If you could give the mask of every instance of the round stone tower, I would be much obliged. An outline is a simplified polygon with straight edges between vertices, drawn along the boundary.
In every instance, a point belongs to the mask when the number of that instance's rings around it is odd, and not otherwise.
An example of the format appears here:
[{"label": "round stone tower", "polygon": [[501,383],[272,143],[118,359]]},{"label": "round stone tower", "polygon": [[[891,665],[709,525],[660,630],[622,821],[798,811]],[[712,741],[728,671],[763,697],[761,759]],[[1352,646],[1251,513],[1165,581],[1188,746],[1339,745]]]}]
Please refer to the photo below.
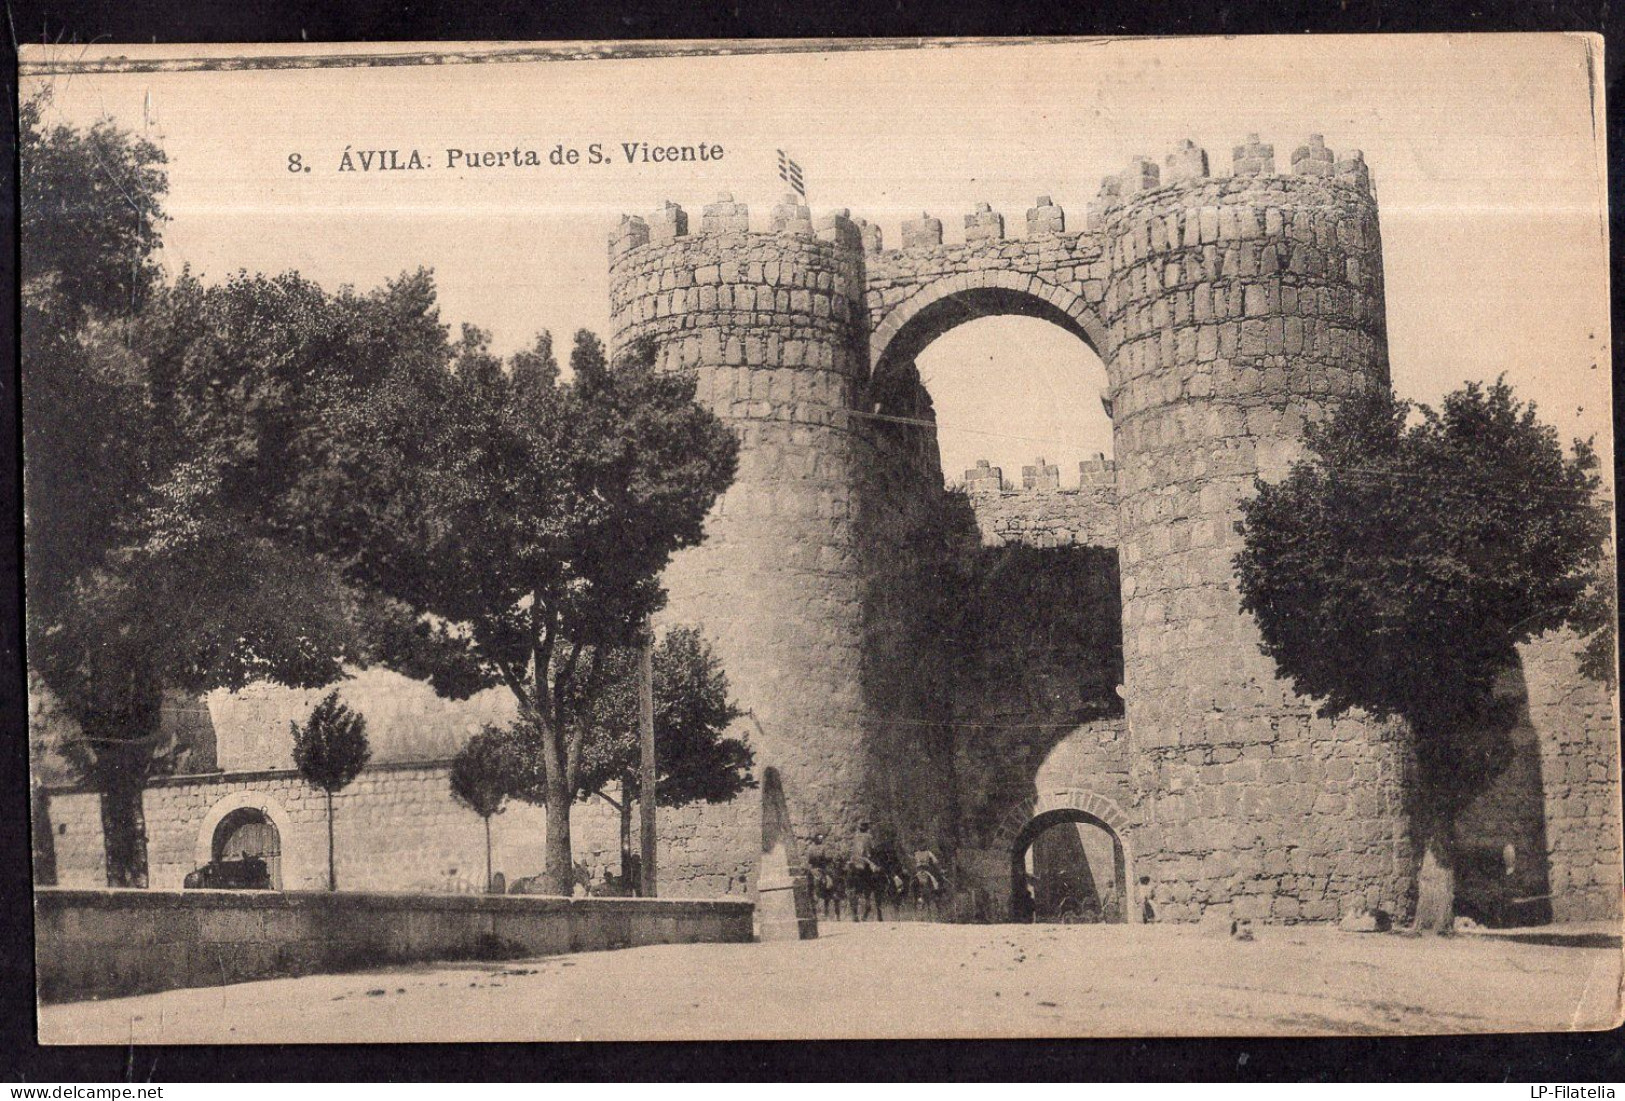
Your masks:
[{"label": "round stone tower", "polygon": [[[612,351],[645,336],[657,341],[660,369],[694,373],[698,399],[724,419],[741,441],[738,476],[708,519],[706,542],[677,556],[663,577],[670,598],[663,622],[700,626],[718,651],[738,704],[750,711],[742,726],[756,750],[757,766],[778,768],[797,834],[842,833],[877,809],[865,804],[862,569],[855,531],[863,445],[849,416],[868,371],[863,248],[858,225],[842,215],[823,219],[815,229],[808,208],[790,199],[774,209],[770,232],[750,232],[747,209],[726,194],[706,207],[696,233],[682,208],[668,203],[650,219],[624,218],[610,240]],[[738,822],[739,847],[750,843],[748,817]]]},{"label": "round stone tower", "polygon": [[1159,920],[1193,920],[1212,907],[1244,919],[1326,920],[1353,906],[1406,913],[1413,869],[1403,797],[1407,759],[1401,731],[1365,718],[1319,719],[1259,651],[1256,623],[1240,611],[1234,576],[1239,500],[1251,493],[1254,476],[1278,478],[1300,454],[1303,426],[1361,388],[1389,385],[1377,206],[1361,154],[1335,158],[1318,135],[1293,153],[1290,175],[1276,175],[1273,149],[1254,138],[1234,151],[1233,175],[1211,179],[1205,153],[1187,141],[1160,166],[1141,157],[1102,187],[1099,220],[1112,268],[1104,304],[1118,480],[1126,709],[1137,806],[1135,832],[1142,891]]}]

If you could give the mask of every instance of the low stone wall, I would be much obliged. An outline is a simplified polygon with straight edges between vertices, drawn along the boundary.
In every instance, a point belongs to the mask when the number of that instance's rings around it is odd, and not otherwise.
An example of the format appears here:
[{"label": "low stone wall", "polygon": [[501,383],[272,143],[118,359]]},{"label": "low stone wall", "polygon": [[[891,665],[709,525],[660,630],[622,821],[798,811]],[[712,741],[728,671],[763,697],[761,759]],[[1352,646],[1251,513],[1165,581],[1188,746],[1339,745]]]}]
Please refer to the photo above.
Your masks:
[{"label": "low stone wall", "polygon": [[[480,894],[485,874],[485,837],[481,818],[451,799],[446,762],[370,766],[334,799],[337,877],[341,890]],[[165,778],[156,779],[143,795],[149,843],[149,885],[158,889],[180,889],[186,874],[210,860],[215,832],[225,815],[242,806],[261,810],[277,829],[280,852],[279,887],[288,890],[321,890],[327,883],[327,821],[324,796],[289,769]],[[756,801],[748,796],[731,804],[661,808],[658,862],[662,890],[683,897],[720,897],[748,890],[753,848],[760,841]],[[107,883],[99,797],[92,792],[57,786],[49,789],[44,809],[59,887],[97,888]],[[540,873],[544,864],[545,811],[512,799],[491,822],[492,868],[510,882]],[[614,806],[597,796],[571,806],[574,859],[589,866],[599,859],[619,869],[619,820]]]},{"label": "low stone wall", "polygon": [[177,891],[41,888],[35,892],[38,993],[43,1001],[66,1001],[422,961],[509,958],[668,943],[751,941],[754,907],[749,901],[420,895],[337,892]]}]

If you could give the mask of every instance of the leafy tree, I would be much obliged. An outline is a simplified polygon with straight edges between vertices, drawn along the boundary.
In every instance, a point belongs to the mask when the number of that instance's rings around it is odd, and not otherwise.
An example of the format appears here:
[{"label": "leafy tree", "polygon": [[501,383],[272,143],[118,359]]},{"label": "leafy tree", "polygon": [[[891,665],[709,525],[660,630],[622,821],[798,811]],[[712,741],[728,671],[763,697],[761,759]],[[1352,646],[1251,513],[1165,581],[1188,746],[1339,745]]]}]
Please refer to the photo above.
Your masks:
[{"label": "leafy tree", "polygon": [[1581,673],[1614,689],[1618,683],[1618,602],[1616,562],[1610,554],[1599,558],[1588,585],[1577,602],[1570,624],[1583,641],[1578,655]]},{"label": "leafy tree", "polygon": [[85,130],[62,124],[48,125],[44,116],[52,107],[52,91],[48,87],[24,100],[19,107],[19,190],[22,220],[22,280],[25,285],[41,278],[54,279],[64,302],[74,308],[118,317],[136,312],[161,275],[154,255],[161,241],[162,201],[167,189],[166,156],[160,148],[104,119]]},{"label": "leafy tree", "polygon": [[[728,681],[719,661],[699,631],[690,627],[669,630],[655,647],[652,657],[658,805],[676,807],[699,801],[721,803],[756,785],[751,773],[754,755],[745,740],[727,736],[728,727],[743,714],[729,697]],[[607,658],[606,685],[590,708],[582,751],[581,794],[598,794],[617,807],[620,817],[621,866],[624,877],[632,866],[631,825],[633,801],[641,799],[640,779],[641,750],[638,697],[638,650],[621,648]],[[607,793],[611,785],[618,790],[613,798]]]},{"label": "leafy tree", "polygon": [[336,890],[336,869],[334,845],[334,795],[349,785],[364,767],[370,757],[365,718],[341,702],[335,690],[322,699],[312,711],[305,724],[289,722],[293,740],[293,756],[296,767],[307,782],[325,793],[329,844],[329,891]]},{"label": "leafy tree", "polygon": [[297,687],[325,687],[345,668],[389,652],[402,664],[431,641],[409,611],[353,587],[343,574],[346,532],[315,530],[316,505],[362,457],[344,447],[334,429],[355,419],[402,378],[443,368],[451,354],[435,311],[432,279],[421,271],[364,296],[347,290],[331,295],[297,276],[241,276],[209,288],[187,274],[166,286],[154,260],[164,187],[162,151],[106,123],[85,131],[40,121],[49,100],[38,96],[23,105],[22,348],[29,663],[77,726],[60,749],[88,787],[100,792],[109,884],[141,887],[147,879],[142,791],[150,777],[169,771],[176,756],[159,722],[164,691],[206,692],[266,679]]},{"label": "leafy tree", "polygon": [[610,365],[598,340],[585,330],[575,337],[569,381],[553,380],[545,343],[505,370],[494,370],[481,333],[466,330],[448,371],[428,372],[367,408],[367,418],[350,426],[354,447],[369,457],[345,492],[323,494],[332,511],[317,522],[318,529],[358,533],[346,570],[353,580],[404,604],[420,615],[423,662],[418,669],[442,694],[457,696],[497,683],[513,691],[540,765],[539,796],[547,811],[546,875],[551,890],[567,895],[571,881],[570,805],[581,786],[591,707],[613,672],[607,656],[635,642],[644,619],[664,602],[657,578],[675,550],[700,542],[706,512],[733,478],[738,444],[722,422],[694,402],[694,378],[654,371],[651,345]]},{"label": "leafy tree", "polygon": [[[443,364],[447,353],[427,274],[418,273],[362,297],[346,290],[332,296],[297,276],[239,277],[209,288],[188,276],[154,291],[139,316],[88,322],[25,362],[30,662],[80,727],[62,752],[90,786],[101,792],[110,884],[141,885],[145,879],[145,834],[140,792],[150,777],[168,771],[174,757],[158,719],[165,689],[200,693],[268,680],[296,687],[323,687],[343,677],[345,668],[393,655],[405,666],[421,634],[412,612],[353,585],[344,575],[345,532],[316,530],[310,519],[352,454],[333,443],[333,425],[354,416],[414,360]],[[74,398],[74,389],[100,389],[96,404]],[[52,492],[62,481],[77,481],[65,496]]]},{"label": "leafy tree", "polygon": [[1355,710],[1405,719],[1413,733],[1418,770],[1411,817],[1422,847],[1417,927],[1448,930],[1454,909],[1453,830],[1456,816],[1508,763],[1511,707],[1494,692],[1495,679],[1515,658],[1514,646],[1571,620],[1608,531],[1607,515],[1597,504],[1596,454],[1582,441],[1566,457],[1554,429],[1537,421],[1534,405],[1520,403],[1504,380],[1487,387],[1473,383],[1447,396],[1440,410],[1409,404],[1380,389],[1349,399],[1328,422],[1307,432],[1309,458],[1295,465],[1281,484],[1257,483],[1257,496],[1243,504],[1240,529],[1246,543],[1236,562],[1243,608],[1256,615],[1266,652],[1299,693],[1318,700],[1323,716]]},{"label": "leafy tree", "polygon": [[510,730],[487,725],[463,746],[452,762],[449,777],[450,788],[454,799],[481,817],[485,826],[486,882],[489,891],[492,881],[492,855],[491,818],[502,811],[510,793],[521,786],[520,775],[523,765],[517,758],[515,742]]}]

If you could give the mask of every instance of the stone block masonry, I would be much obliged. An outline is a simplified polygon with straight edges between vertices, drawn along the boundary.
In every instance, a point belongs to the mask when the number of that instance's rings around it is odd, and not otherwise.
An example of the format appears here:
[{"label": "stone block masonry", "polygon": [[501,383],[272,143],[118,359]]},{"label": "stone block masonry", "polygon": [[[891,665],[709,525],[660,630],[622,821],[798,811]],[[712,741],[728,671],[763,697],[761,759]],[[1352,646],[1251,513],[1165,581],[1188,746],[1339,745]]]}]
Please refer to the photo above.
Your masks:
[{"label": "stone block masonry", "polygon": [[1404,731],[1354,717],[1324,721],[1280,679],[1259,651],[1256,625],[1240,612],[1233,582],[1236,507],[1256,476],[1279,477],[1300,454],[1302,427],[1360,388],[1389,385],[1377,205],[1362,182],[1334,177],[1313,142],[1291,177],[1248,173],[1269,158],[1252,143],[1238,151],[1237,175],[1219,180],[1192,175],[1173,187],[1139,190],[1104,213],[1113,273],[1102,308],[1110,333],[1129,743],[1142,801],[1139,847],[1154,909],[1171,918],[1195,918],[1214,906],[1248,919],[1336,919],[1340,909],[1379,908],[1402,916],[1409,912],[1413,862],[1403,788],[1407,764]]},{"label": "stone block masonry", "polygon": [[[699,396],[737,432],[742,445],[737,481],[714,508],[704,545],[679,554],[663,578],[671,598],[664,623],[700,625],[712,640],[741,704],[752,712],[741,728],[757,747],[759,764],[779,767],[803,834],[843,832],[880,811],[864,781],[863,561],[857,537],[858,493],[866,447],[855,411],[867,376],[862,233],[848,217],[834,215],[815,229],[793,196],[774,210],[772,233],[748,233],[748,211],[729,200],[707,208],[700,234],[644,244],[634,222],[624,222],[611,245],[611,347],[617,350],[642,337],[657,341],[660,369],[694,373]],[[747,826],[733,842],[733,852],[748,856],[759,839]]]},{"label": "stone block masonry", "polygon": [[[482,820],[450,797],[446,762],[371,766],[334,799],[337,874],[341,889],[471,894],[484,890],[485,836]],[[220,825],[231,812],[245,808],[260,811],[277,831],[280,888],[315,891],[327,885],[326,799],[290,769],[168,777],[148,787],[143,800],[149,838],[149,884],[156,889],[179,889],[187,873],[210,861]],[[749,889],[751,862],[743,856],[730,864],[719,855],[733,837],[749,832],[750,795],[732,805],[662,808],[659,860],[663,893],[683,897],[719,897]],[[98,795],[59,785],[48,789],[46,805],[60,886],[87,888],[105,886],[105,864]],[[545,814],[541,808],[511,800],[492,820],[492,867],[508,882],[540,873],[544,864]],[[599,858],[613,870],[619,865],[619,821],[616,809],[597,797],[571,809],[575,860],[590,865]]]}]

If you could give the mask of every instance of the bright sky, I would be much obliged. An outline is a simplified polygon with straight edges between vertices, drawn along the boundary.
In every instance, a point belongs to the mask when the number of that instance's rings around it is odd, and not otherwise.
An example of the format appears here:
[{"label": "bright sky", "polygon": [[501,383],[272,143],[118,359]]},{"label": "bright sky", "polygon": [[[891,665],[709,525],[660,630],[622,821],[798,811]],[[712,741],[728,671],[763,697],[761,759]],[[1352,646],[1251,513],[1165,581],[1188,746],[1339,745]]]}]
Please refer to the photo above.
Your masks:
[{"label": "bright sky", "polygon": [[[1566,436],[1596,434],[1611,465],[1606,220],[1600,42],[1569,36],[1488,35],[1091,41],[729,56],[258,70],[62,74],[23,80],[23,93],[50,79],[59,116],[82,125],[104,115],[148,132],[169,152],[170,192],[163,262],[219,279],[236,270],[297,270],[325,284],[369,286],[420,264],[436,268],[445,322],[490,328],[500,351],[526,345],[537,330],[607,329],[606,234],[622,212],[645,214],[666,198],[698,211],[726,188],[763,223],[780,192],[774,150],[786,147],[804,168],[814,212],[840,206],[880,224],[889,247],[899,242],[899,222],[924,210],[942,218],[951,241],[976,201],[990,201],[1016,235],[1036,195],[1050,194],[1077,227],[1100,179],[1137,153],[1160,158],[1182,137],[1205,146],[1216,173],[1228,172],[1231,148],[1253,130],[1275,145],[1278,171],[1311,131],[1337,150],[1364,149],[1380,197],[1393,380],[1400,394],[1430,401],[1467,380],[1507,375]],[[937,406],[946,473],[953,478],[980,455],[1015,475],[1039,453],[1075,472],[1077,459],[1111,447],[1098,396],[1105,374],[1088,349],[1042,321],[1003,319],[966,324],[920,357]],[[722,144],[717,162],[445,171],[446,150],[552,149],[637,141]],[[344,149],[418,149],[435,167],[425,172],[337,173]],[[23,60],[201,56],[204,46],[26,49]],[[287,172],[295,151],[314,171]]]}]

